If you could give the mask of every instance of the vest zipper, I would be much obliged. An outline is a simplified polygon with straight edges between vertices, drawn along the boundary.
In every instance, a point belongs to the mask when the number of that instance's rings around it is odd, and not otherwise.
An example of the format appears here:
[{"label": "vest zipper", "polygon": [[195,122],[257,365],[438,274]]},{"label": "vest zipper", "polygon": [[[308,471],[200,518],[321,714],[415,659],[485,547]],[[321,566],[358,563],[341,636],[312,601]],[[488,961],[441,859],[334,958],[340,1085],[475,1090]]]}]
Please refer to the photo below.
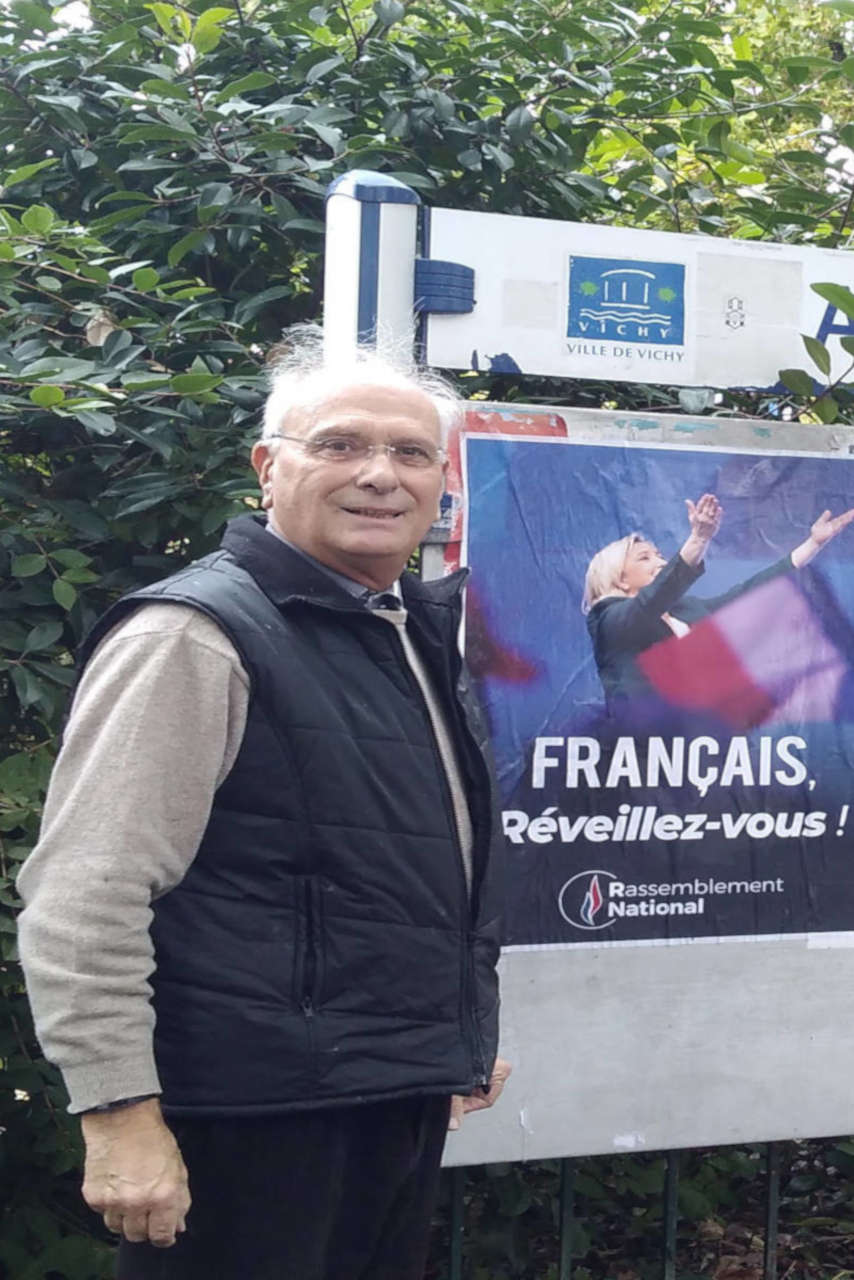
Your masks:
[{"label": "vest zipper", "polygon": [[473,996],[475,988],[473,958],[473,934],[466,939],[468,985],[472,997],[469,1001],[468,1008],[470,1019],[472,1037],[475,1048],[475,1059],[474,1064],[476,1076],[476,1084],[484,1088],[488,1088],[489,1080],[486,1072],[485,1051],[475,1010]]},{"label": "vest zipper", "polygon": [[428,727],[434,758],[438,767],[438,775],[444,798],[446,811],[449,815],[453,844],[457,855],[456,861],[466,907],[466,927],[460,931],[461,943],[461,964],[463,979],[464,1022],[475,1075],[475,1085],[488,1087],[485,1065],[485,1056],[474,1006],[474,978],[469,929],[474,892],[474,838],[472,844],[472,886],[470,892],[465,873],[465,868],[454,807],[444,763],[439,750],[435,731],[423,691],[409,664],[402,642],[395,630],[394,642],[398,648],[407,680],[417,699]]},{"label": "vest zipper", "polygon": [[306,1017],[310,1018],[314,1016],[314,992],[316,977],[317,960],[314,911],[311,882],[307,877],[303,883],[303,892],[305,935],[305,959],[303,975],[301,1006]]}]

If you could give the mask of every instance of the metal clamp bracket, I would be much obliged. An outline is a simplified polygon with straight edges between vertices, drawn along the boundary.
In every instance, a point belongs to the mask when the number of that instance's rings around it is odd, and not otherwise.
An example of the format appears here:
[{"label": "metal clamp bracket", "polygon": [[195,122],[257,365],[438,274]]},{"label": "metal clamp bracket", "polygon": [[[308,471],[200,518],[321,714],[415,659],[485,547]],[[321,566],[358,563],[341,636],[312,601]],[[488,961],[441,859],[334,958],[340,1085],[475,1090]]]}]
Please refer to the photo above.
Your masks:
[{"label": "metal clamp bracket", "polygon": [[415,311],[422,313],[470,313],[475,307],[474,286],[474,269],[459,263],[420,257],[415,259],[414,296]]}]

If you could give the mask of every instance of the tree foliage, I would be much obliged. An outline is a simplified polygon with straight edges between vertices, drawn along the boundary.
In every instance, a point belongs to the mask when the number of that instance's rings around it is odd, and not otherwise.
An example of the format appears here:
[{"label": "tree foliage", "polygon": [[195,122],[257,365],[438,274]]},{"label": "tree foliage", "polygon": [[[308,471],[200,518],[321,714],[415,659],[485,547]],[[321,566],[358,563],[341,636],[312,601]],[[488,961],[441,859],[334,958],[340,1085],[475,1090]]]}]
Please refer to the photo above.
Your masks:
[{"label": "tree foliage", "polygon": [[[77,643],[94,617],[118,594],[210,549],[225,519],[255,499],[246,460],[262,400],[264,353],[289,323],[319,316],[324,190],[331,179],[354,166],[391,172],[438,205],[834,246],[848,242],[852,194],[847,148],[854,143],[852,2],[759,4],[758,0],[478,0],[186,0],[91,0],[86,21],[40,0],[12,0],[0,8],[0,445],[4,461],[0,482],[0,737],[0,1057],[5,1067],[0,1122],[5,1128],[0,1259],[14,1277],[105,1275],[107,1253],[94,1243],[76,1192],[77,1137],[63,1118],[61,1085],[36,1048],[15,960],[13,875],[33,841]],[[664,403],[667,391],[575,386],[556,394],[590,403],[622,395]],[[490,387],[482,375],[465,385],[484,394]]]}]

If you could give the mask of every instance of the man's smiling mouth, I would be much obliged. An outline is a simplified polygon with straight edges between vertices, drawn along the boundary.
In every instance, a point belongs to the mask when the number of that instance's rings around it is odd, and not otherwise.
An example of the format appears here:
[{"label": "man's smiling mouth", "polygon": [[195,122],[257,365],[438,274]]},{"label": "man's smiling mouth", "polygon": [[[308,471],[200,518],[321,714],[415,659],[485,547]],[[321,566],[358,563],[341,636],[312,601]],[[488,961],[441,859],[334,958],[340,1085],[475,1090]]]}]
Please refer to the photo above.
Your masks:
[{"label": "man's smiling mouth", "polygon": [[345,507],[344,510],[351,514],[376,519],[395,519],[404,514],[403,512],[365,507]]}]

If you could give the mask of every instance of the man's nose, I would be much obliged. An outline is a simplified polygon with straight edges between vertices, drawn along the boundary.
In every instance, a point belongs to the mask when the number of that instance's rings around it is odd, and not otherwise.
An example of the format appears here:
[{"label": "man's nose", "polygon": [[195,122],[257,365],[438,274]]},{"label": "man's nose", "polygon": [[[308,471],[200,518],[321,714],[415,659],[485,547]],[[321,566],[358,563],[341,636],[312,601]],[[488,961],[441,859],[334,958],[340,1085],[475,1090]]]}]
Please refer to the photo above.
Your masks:
[{"label": "man's nose", "polygon": [[356,473],[355,478],[356,484],[363,487],[371,487],[382,492],[388,492],[398,487],[399,481],[397,472],[391,458],[382,444],[378,444],[368,456],[363,460]]}]

